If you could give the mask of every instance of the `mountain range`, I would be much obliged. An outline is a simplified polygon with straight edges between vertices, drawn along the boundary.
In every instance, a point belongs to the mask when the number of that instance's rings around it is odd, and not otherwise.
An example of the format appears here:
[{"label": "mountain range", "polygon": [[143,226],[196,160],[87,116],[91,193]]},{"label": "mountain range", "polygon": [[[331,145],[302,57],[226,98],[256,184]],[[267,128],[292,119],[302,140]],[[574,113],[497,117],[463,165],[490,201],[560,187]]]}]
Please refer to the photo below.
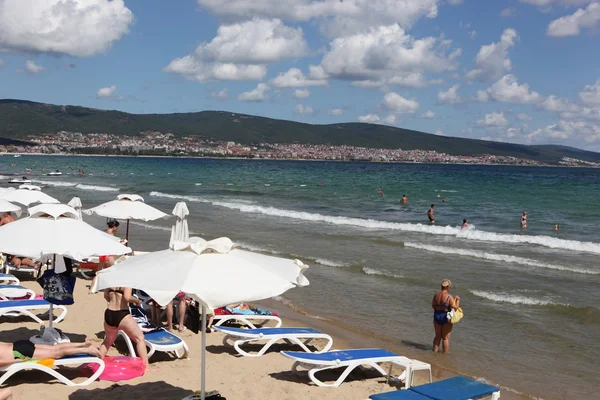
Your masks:
[{"label": "mountain range", "polygon": [[178,136],[195,136],[200,138],[223,141],[232,141],[245,144],[268,143],[284,143],[346,145],[374,148],[412,149],[432,150],[454,155],[470,155],[487,154],[524,158],[551,163],[556,163],[564,157],[568,157],[600,163],[600,154],[565,146],[553,145],[524,145],[436,135],[402,128],[366,123],[344,123],[317,125],[221,111],[204,111],[188,113],[160,114],[132,114],[114,110],[104,110],[78,106],[46,104],[22,100],[5,99],[0,101],[0,137],[9,140],[24,140],[31,135],[52,133],[62,131],[89,133],[107,133],[119,135],[133,136],[145,131],[172,133]]}]

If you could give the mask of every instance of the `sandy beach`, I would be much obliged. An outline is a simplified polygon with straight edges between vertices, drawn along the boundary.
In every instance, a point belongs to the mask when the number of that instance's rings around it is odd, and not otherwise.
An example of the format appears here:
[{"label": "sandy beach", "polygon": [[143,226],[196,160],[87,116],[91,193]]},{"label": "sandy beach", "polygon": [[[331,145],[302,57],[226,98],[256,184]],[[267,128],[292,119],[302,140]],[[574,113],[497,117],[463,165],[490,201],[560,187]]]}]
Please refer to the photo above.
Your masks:
[{"label": "sandy beach", "polygon": [[[294,349],[288,345],[274,346],[264,357],[246,358],[238,356],[231,346],[223,346],[221,333],[215,332],[207,336],[207,390],[217,390],[228,399],[322,399],[366,399],[370,394],[393,390],[398,386],[387,384],[385,378],[369,372],[355,372],[339,388],[321,388],[311,383],[306,373],[291,373],[292,361],[277,353],[281,350]],[[48,375],[36,371],[20,372],[6,382],[18,400],[38,399],[41,392],[46,400],[79,399],[131,399],[151,394],[154,399],[180,399],[200,388],[200,336],[188,329],[180,335],[187,343],[191,351],[189,359],[174,359],[164,354],[155,354],[151,360],[151,368],[143,377],[117,383],[98,381],[86,387],[69,387],[58,382]],[[103,335],[102,318],[105,302],[101,294],[88,295],[90,281],[78,277],[75,293],[76,303],[68,307],[68,313],[64,321],[56,325],[75,342],[91,341],[101,345]],[[355,347],[382,346],[377,340],[366,337],[358,333],[349,332],[326,322],[306,317],[273,301],[267,301],[260,304],[276,309],[282,315],[286,326],[310,326],[331,334],[334,338],[334,348],[339,349]],[[26,318],[14,319],[3,317],[0,341],[9,342],[28,338],[37,333],[39,325]],[[108,355],[128,355],[123,341],[118,341]],[[434,367],[434,380],[450,376],[449,372]],[[40,292],[40,286],[35,281],[23,281],[23,285]],[[64,372],[70,378],[81,376],[80,371],[75,369]],[[424,383],[426,375],[418,372],[417,383]],[[393,374],[398,375],[402,370],[395,368]],[[511,399],[510,395],[503,392],[503,398]],[[334,378],[334,374],[322,376]]]}]

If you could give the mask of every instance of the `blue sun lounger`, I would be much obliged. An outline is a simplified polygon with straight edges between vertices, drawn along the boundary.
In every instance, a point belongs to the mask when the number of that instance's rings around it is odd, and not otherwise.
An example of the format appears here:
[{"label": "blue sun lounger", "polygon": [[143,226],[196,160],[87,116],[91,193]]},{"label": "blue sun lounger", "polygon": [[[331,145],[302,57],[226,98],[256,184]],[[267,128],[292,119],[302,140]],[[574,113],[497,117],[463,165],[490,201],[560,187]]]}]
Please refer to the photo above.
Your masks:
[{"label": "blue sun lounger", "polygon": [[11,284],[19,285],[20,283],[19,279],[13,275],[11,274],[4,273],[0,273],[0,282],[3,282]]},{"label": "blue sun lounger", "polygon": [[413,387],[407,390],[400,390],[372,395],[368,398],[371,400],[471,400],[489,398],[492,400],[498,400],[500,397],[500,389],[494,386],[482,383],[462,376],[455,377],[423,385]]},{"label": "blue sun lounger", "polygon": [[[8,316],[12,317],[24,315],[29,316],[37,322],[43,325],[43,321],[36,315],[31,312],[31,310],[41,310],[46,311],[43,313],[49,313],[51,304],[47,301],[43,299],[37,300],[18,300],[0,301],[0,317],[4,316]],[[61,310],[61,314],[57,318],[53,319],[53,323],[58,323],[66,316],[67,308],[63,305],[55,305],[52,307],[56,310]],[[53,318],[55,316],[49,316],[49,318]]]},{"label": "blue sun lounger", "polygon": [[2,284],[0,287],[0,300],[4,301],[23,297],[28,297],[32,301],[36,295],[34,291],[25,287],[18,285],[8,285]]},{"label": "blue sun lounger", "polygon": [[[311,328],[295,328],[291,327],[283,328],[272,328],[242,329],[219,326],[215,326],[214,329],[226,334],[223,340],[224,345],[228,345],[228,339],[236,338],[233,345],[236,350],[240,355],[248,357],[253,356],[261,356],[276,342],[282,340],[289,344],[297,344],[305,351],[310,353],[312,351],[307,346],[313,339],[323,339],[327,340],[325,347],[320,352],[324,352],[330,349],[333,343],[331,336],[320,332]],[[257,353],[249,353],[241,349],[240,345],[250,342],[263,341],[268,341]]]},{"label": "blue sun lounger", "polygon": [[[386,350],[374,348],[372,349],[360,349],[340,350],[318,353],[289,352],[285,351],[280,353],[296,362],[292,366],[292,372],[297,372],[300,366],[309,369],[308,374],[312,382],[319,386],[336,387],[342,384],[347,377],[355,368],[363,366],[368,366],[379,372],[383,376],[389,376],[391,372],[391,368],[394,364],[400,366],[404,371],[398,379],[405,381],[406,387],[410,387],[412,382],[415,371],[421,370],[425,370],[429,371],[429,378],[431,383],[431,368],[429,364],[407,358]],[[321,371],[341,368],[345,368],[338,379],[332,384],[327,384],[316,378],[315,374]],[[379,364],[383,363],[391,363],[389,371],[385,371]]]}]

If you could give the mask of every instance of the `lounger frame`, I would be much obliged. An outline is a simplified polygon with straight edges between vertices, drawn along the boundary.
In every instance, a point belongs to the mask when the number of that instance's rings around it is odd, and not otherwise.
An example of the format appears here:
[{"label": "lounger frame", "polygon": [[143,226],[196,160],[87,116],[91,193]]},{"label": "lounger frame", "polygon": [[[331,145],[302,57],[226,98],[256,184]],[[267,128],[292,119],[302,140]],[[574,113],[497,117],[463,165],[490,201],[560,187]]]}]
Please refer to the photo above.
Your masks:
[{"label": "lounger frame", "polygon": [[227,315],[218,315],[214,316],[214,323],[213,327],[217,327],[220,326],[226,322],[230,322],[235,321],[243,325],[246,325],[252,329],[256,329],[262,327],[271,321],[276,321],[274,328],[278,328],[282,326],[282,321],[279,316],[271,315],[255,315],[229,314]]},{"label": "lounger frame", "polygon": [[[189,354],[189,348],[184,340],[178,336],[163,329],[163,331],[167,333],[180,339],[179,343],[167,345],[155,343],[145,339],[145,343],[148,348],[148,358],[152,357],[152,356],[156,351],[170,353],[174,353],[177,358],[187,358]],[[129,352],[131,356],[136,357],[135,347],[130,337],[123,331],[120,329],[118,335],[122,337],[125,341]],[[180,350],[183,350],[183,352],[180,356]]]},{"label": "lounger frame", "polygon": [[14,299],[15,297],[8,296],[8,292],[11,290],[21,290],[27,293],[23,296],[17,296],[22,297],[29,296],[29,300],[35,299],[36,293],[32,290],[28,288],[18,285],[0,285],[0,301],[8,301]]},{"label": "lounger frame", "polygon": [[[292,333],[293,328],[286,328],[291,333],[279,334],[277,333],[269,334],[269,330],[278,331],[282,328],[264,328],[254,329],[262,332],[253,333],[248,330],[239,329],[234,331],[232,328],[220,327],[215,327],[215,329],[225,334],[223,341],[223,345],[230,345],[229,340],[234,339],[233,346],[240,355],[247,357],[258,357],[264,355],[269,348],[278,341],[283,341],[290,345],[295,344],[299,346],[306,352],[310,353],[312,352],[307,346],[313,339],[326,339],[327,343],[323,349],[317,352],[319,353],[328,351],[333,346],[333,340],[330,335],[314,331],[310,332],[304,332]],[[242,344],[266,340],[267,341],[257,353],[250,353],[241,349]],[[298,329],[307,329],[305,328],[295,328]]]},{"label": "lounger frame", "polygon": [[16,277],[14,275],[5,273],[0,273],[0,282],[6,282],[6,284],[9,284],[20,285],[20,280]]},{"label": "lounger frame", "polygon": [[105,368],[105,362],[99,358],[90,356],[86,357],[77,356],[75,357],[68,357],[55,360],[54,367],[77,365],[89,363],[94,363],[99,365],[99,367],[94,374],[84,381],[79,383],[73,382],[54,369],[43,365],[31,362],[23,362],[17,363],[4,367],[0,368],[0,372],[5,372],[0,378],[0,385],[1,385],[14,374],[24,370],[38,370],[46,373],[52,376],[68,386],[86,386],[92,383],[101,375]]},{"label": "lounger frame", "polygon": [[[44,324],[43,320],[29,310],[37,310],[42,309],[46,310],[41,314],[49,314],[50,308],[50,303],[45,304],[27,305],[27,302],[38,302],[38,300],[18,300],[10,302],[17,302],[22,303],[22,305],[7,307],[2,307],[2,303],[0,300],[0,317],[5,316],[11,317],[28,316],[40,324]],[[63,305],[53,305],[53,309],[61,310],[60,315],[53,320],[53,323],[57,323],[63,320],[67,313],[67,308]]]},{"label": "lounger frame", "polygon": [[[432,381],[432,377],[431,368],[429,364],[398,355],[394,356],[364,358],[360,358],[349,360],[320,360],[304,359],[301,353],[293,352],[282,352],[281,354],[295,361],[292,368],[293,373],[298,373],[300,367],[307,369],[309,377],[317,386],[326,387],[339,387],[353,370],[359,367],[363,368],[366,366],[375,370],[383,376],[390,378],[393,365],[400,366],[404,370],[402,374],[395,379],[402,380],[405,384],[405,388],[410,388],[414,379],[414,373],[418,370],[428,370],[430,382]],[[341,368],[345,368],[337,380],[333,384],[325,383],[318,379],[315,375],[322,371]],[[384,370],[379,364],[390,363],[388,371]],[[352,352],[352,350],[338,350],[336,351]],[[369,349],[360,349],[363,350],[371,350]]]}]

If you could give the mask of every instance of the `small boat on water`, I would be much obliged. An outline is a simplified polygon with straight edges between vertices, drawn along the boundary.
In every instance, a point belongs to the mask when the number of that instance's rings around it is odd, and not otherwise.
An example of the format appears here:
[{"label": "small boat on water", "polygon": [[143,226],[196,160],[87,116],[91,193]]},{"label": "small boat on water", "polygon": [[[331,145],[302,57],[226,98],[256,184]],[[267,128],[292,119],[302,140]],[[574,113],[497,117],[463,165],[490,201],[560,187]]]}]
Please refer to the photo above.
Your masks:
[{"label": "small boat on water", "polygon": [[46,175],[48,176],[62,176],[62,172],[58,171],[60,170],[56,170],[52,172],[50,172]]},{"label": "small boat on water", "polygon": [[14,178],[8,181],[8,183],[15,184],[23,184],[32,183],[31,180],[27,179],[28,178],[24,176],[21,178]]},{"label": "small boat on water", "polygon": [[14,158],[17,158],[21,156],[20,154],[16,154],[15,153]]}]

